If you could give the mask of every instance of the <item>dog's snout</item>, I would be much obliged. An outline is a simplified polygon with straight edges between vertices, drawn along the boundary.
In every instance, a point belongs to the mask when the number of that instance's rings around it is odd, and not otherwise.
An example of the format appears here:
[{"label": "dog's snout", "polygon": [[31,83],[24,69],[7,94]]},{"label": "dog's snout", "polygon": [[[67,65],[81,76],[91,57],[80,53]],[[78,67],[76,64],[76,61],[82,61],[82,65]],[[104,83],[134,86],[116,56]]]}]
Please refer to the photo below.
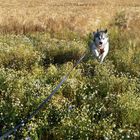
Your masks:
[{"label": "dog's snout", "polygon": [[102,45],[102,42],[100,40],[99,44]]}]

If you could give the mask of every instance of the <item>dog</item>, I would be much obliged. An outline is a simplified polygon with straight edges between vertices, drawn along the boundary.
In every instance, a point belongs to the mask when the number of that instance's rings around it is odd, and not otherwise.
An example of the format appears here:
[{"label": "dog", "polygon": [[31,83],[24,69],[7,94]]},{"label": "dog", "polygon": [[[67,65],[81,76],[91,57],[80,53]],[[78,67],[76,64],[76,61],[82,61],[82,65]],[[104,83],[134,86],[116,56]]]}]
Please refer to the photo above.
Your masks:
[{"label": "dog", "polygon": [[98,30],[98,28],[96,32],[93,32],[92,37],[93,35],[93,40],[90,46],[91,48],[92,53],[97,60],[101,63],[105,60],[104,59],[108,53],[109,49],[109,42],[108,33],[107,29],[103,30]]}]

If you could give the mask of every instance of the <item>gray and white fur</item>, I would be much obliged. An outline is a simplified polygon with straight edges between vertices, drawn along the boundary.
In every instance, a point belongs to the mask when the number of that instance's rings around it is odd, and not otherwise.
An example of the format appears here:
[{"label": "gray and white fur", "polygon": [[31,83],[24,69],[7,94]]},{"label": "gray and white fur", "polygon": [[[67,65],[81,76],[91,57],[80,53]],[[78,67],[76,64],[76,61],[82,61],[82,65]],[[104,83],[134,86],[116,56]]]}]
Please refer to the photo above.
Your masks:
[{"label": "gray and white fur", "polygon": [[95,58],[97,58],[97,59],[101,64],[104,60],[104,59],[108,53],[109,49],[109,41],[107,32],[107,28],[106,30],[100,30],[99,32],[98,28],[96,32],[93,32],[93,43],[91,45],[91,50]]}]

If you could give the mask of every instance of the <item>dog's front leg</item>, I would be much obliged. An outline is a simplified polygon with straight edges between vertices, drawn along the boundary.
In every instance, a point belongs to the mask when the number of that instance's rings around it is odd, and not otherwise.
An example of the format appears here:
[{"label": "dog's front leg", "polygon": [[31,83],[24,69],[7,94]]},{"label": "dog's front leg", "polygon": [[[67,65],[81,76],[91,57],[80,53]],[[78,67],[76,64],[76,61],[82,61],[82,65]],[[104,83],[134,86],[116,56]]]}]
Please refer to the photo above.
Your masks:
[{"label": "dog's front leg", "polygon": [[93,55],[97,58],[95,59],[99,59],[99,53],[97,49],[92,49],[92,51]]},{"label": "dog's front leg", "polygon": [[107,53],[108,52],[106,52],[102,53],[99,57],[100,63],[102,63],[103,62],[105,57],[106,57]]},{"label": "dog's front leg", "polygon": [[99,62],[102,63],[103,62],[105,55],[104,57],[102,53],[99,57]]}]

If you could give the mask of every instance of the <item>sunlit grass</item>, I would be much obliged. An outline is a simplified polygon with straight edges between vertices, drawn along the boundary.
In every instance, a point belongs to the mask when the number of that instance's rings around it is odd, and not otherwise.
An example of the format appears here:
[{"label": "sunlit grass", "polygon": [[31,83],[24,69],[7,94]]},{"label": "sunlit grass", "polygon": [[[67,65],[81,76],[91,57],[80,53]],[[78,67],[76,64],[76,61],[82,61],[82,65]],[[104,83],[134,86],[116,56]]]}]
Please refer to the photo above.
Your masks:
[{"label": "sunlit grass", "polygon": [[98,28],[106,26],[110,21],[116,12],[123,10],[127,11],[128,14],[131,19],[132,22],[134,20],[135,15],[140,15],[139,9],[140,3],[139,5],[139,0],[130,1],[132,0],[130,0],[126,2],[121,0],[117,1],[113,0],[114,1],[108,1],[106,0],[102,1],[94,2],[90,0],[85,1],[79,0],[76,1],[72,0],[68,1],[64,0],[59,1],[55,0],[47,0],[49,1],[41,0],[43,1],[35,0],[24,1],[18,0],[13,0],[9,2],[9,0],[3,1],[5,0],[0,1],[0,31],[5,33],[9,32],[20,33],[24,33],[36,31],[47,31],[58,32],[68,28],[68,29],[73,30],[82,34],[95,30],[98,26]]}]

